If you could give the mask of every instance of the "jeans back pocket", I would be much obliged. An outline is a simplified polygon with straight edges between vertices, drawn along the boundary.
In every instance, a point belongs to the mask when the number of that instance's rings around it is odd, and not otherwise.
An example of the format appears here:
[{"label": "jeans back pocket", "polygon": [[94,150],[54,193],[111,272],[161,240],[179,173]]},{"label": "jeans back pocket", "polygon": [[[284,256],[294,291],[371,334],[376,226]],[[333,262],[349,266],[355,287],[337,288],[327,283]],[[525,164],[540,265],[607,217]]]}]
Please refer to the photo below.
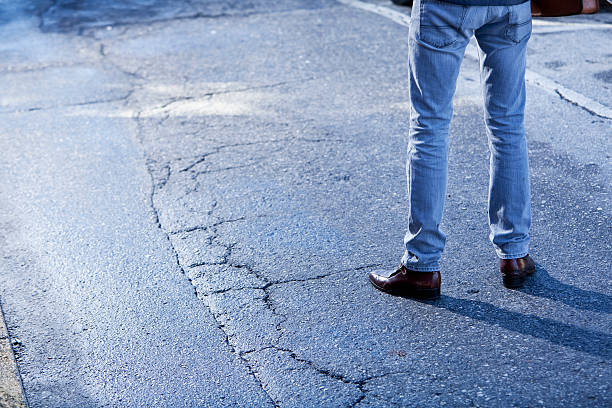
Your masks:
[{"label": "jeans back pocket", "polygon": [[519,43],[529,38],[532,31],[532,19],[530,1],[516,6],[510,6],[508,16],[508,25],[505,34],[506,38],[516,43]]},{"label": "jeans back pocket", "polygon": [[436,0],[421,0],[419,10],[418,29],[416,33],[419,39],[426,44],[439,48],[447,47],[456,42],[460,35],[460,30],[463,24],[467,10],[467,6],[444,2]]}]

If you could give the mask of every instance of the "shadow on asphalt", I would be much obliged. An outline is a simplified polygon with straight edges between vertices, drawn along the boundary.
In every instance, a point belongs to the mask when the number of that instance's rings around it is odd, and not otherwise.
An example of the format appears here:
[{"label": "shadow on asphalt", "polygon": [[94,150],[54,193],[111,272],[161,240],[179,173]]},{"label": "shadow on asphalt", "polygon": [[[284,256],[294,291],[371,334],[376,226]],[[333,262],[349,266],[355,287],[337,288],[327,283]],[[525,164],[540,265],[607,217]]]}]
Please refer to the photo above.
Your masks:
[{"label": "shadow on asphalt", "polygon": [[558,345],[571,348],[577,351],[608,359],[612,358],[612,338],[607,334],[573,326],[550,319],[510,311],[481,301],[458,298],[442,295],[438,300],[421,300],[421,302],[464,316],[498,326],[514,332],[539,338]]},{"label": "shadow on asphalt", "polygon": [[546,298],[566,304],[568,306],[579,309],[601,313],[612,314],[612,296],[581,289],[561,282],[550,275],[547,270],[540,265],[536,264],[537,269],[533,277],[527,280],[525,285],[520,291],[529,295]]}]

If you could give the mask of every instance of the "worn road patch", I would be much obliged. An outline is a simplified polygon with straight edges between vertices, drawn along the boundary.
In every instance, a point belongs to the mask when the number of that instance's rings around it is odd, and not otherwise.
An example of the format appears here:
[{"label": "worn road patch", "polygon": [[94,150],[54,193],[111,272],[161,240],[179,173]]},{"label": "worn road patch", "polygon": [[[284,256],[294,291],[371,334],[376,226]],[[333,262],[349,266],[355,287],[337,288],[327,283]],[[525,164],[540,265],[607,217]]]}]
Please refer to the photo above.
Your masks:
[{"label": "worn road patch", "polygon": [[1,309],[0,310],[0,407],[5,408],[27,407],[27,405],[23,396],[22,387],[12,350],[10,340]]}]

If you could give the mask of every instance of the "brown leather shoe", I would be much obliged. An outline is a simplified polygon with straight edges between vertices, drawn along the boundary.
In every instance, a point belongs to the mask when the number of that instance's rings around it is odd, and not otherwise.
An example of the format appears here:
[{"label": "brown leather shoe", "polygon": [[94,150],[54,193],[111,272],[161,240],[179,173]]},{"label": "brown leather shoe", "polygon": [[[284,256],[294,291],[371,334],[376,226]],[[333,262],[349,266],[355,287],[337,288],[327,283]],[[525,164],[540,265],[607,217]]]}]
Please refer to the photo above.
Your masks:
[{"label": "brown leather shoe", "polygon": [[511,259],[500,259],[500,269],[502,276],[504,286],[508,288],[521,288],[527,275],[532,275],[535,271],[535,263],[529,255],[524,256],[526,257]]},{"label": "brown leather shoe", "polygon": [[390,274],[386,271],[374,271],[370,273],[369,278],[374,287],[382,291],[398,296],[411,297],[424,299],[429,298],[434,298],[440,296],[441,277],[439,271],[431,272],[423,272],[413,271],[408,269],[401,264],[395,271]]}]

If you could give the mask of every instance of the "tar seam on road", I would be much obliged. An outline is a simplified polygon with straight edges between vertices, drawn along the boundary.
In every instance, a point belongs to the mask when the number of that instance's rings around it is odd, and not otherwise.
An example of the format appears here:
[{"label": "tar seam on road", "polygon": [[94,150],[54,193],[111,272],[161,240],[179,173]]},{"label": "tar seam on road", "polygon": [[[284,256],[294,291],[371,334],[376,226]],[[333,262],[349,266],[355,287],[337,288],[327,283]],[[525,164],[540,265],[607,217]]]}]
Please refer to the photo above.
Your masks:
[{"label": "tar seam on road", "polygon": [[22,381],[13,352],[12,344],[4,318],[4,314],[1,302],[0,303],[0,407],[7,408],[24,408],[28,406],[24,390]]},{"label": "tar seam on road", "polygon": [[[579,107],[594,115],[607,119],[612,119],[612,108],[606,106],[592,99],[577,92],[567,88],[553,80],[535,72],[527,69],[525,75],[527,83],[534,85]],[[410,16],[386,7],[363,2],[358,0],[336,0],[344,5],[360,9],[380,15],[408,28],[410,24]],[[466,51],[466,55],[475,59],[479,59],[478,50],[475,44],[471,42]]]}]

